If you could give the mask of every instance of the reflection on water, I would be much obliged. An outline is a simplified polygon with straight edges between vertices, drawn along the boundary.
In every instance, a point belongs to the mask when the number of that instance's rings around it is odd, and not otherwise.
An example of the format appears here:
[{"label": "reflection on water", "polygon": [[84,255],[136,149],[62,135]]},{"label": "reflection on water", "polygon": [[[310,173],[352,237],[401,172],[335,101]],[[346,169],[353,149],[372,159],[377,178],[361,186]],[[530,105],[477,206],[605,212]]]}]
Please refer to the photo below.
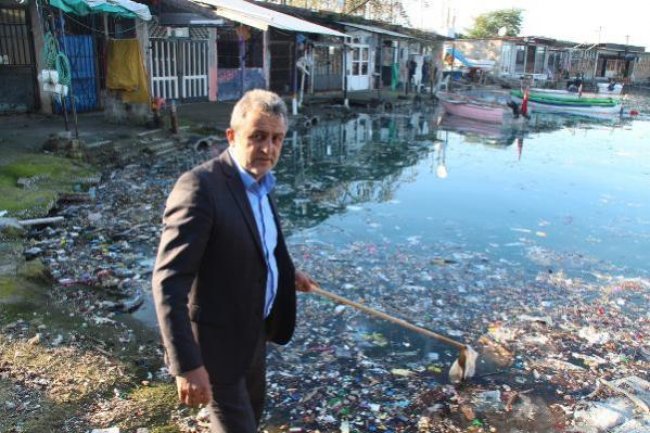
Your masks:
[{"label": "reflection on water", "polygon": [[[535,116],[524,126],[504,127],[448,116],[439,124],[435,111],[399,114],[372,116],[361,114],[352,119],[324,121],[304,133],[289,132],[278,169],[278,204],[290,232],[313,227],[333,216],[340,216],[335,222],[345,230],[355,232],[364,227],[354,212],[363,208],[366,220],[379,220],[387,209],[370,207],[382,203],[398,203],[397,210],[390,208],[390,217],[417,232],[427,231],[423,220],[437,221],[446,231],[431,230],[443,238],[453,231],[463,239],[472,238],[476,248],[487,245],[523,245],[530,241],[511,238],[511,228],[526,226],[531,233],[545,233],[549,230],[535,230],[538,226],[553,225],[546,242],[557,248],[580,245],[584,252],[616,251],[618,256],[638,260],[640,247],[648,242],[647,220],[639,209],[650,200],[648,189],[640,186],[648,174],[640,169],[640,161],[649,156],[642,137],[649,123],[614,120],[605,123],[565,116]],[[622,245],[622,234],[633,244]]]},{"label": "reflection on water", "polygon": [[436,176],[442,179],[447,178],[448,174],[446,163],[446,150],[448,139],[447,135],[444,142],[435,143],[437,144],[434,147],[436,151]]},{"label": "reflection on water", "polygon": [[464,135],[466,142],[476,143],[489,145],[506,146],[512,145],[518,138],[522,138],[527,132],[526,127],[522,124],[507,125],[494,123],[488,123],[457,116],[445,115],[441,120],[439,127],[446,132],[454,132]]},{"label": "reflection on water", "polygon": [[404,172],[430,153],[435,135],[431,135],[433,116],[420,113],[370,117],[364,113],[344,122],[337,120],[322,122],[302,135],[293,130],[289,133],[284,145],[282,159],[276,173],[279,181],[276,193],[281,211],[289,228],[301,228],[313,226],[334,213],[344,211],[347,207],[364,202],[382,202],[391,200],[399,184],[408,180],[410,176],[404,176]]}]

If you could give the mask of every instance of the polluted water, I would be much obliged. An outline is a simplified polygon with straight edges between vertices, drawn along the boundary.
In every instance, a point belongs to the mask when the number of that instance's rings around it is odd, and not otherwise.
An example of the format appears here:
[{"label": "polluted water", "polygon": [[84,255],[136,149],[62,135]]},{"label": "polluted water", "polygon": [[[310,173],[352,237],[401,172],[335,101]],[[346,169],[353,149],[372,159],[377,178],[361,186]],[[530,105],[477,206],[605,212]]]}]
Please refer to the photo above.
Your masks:
[{"label": "polluted water", "polygon": [[[605,432],[625,433],[650,431],[649,318],[650,279],[645,258],[650,245],[649,149],[643,140],[650,132],[650,122],[639,120],[607,122],[547,116],[519,129],[491,128],[451,119],[439,123],[435,113],[425,111],[375,115],[357,114],[346,120],[322,120],[316,126],[288,132],[276,174],[279,182],[274,193],[295,265],[315,278],[322,288],[475,348],[478,356],[474,378],[451,384],[447,373],[459,354],[455,348],[312,293],[299,295],[297,332],[289,346],[269,346],[266,409],[262,428],[268,432]],[[126,311],[155,328],[149,284],[165,199],[179,174],[224,149],[215,146],[201,152],[189,147],[160,158],[109,170],[93,191],[93,200],[64,206],[65,224],[32,230],[27,253],[44,261],[58,286],[106,290],[112,297],[87,307],[87,313],[96,321],[112,320]],[[187,414],[179,421],[182,431],[209,431],[204,417]]]}]

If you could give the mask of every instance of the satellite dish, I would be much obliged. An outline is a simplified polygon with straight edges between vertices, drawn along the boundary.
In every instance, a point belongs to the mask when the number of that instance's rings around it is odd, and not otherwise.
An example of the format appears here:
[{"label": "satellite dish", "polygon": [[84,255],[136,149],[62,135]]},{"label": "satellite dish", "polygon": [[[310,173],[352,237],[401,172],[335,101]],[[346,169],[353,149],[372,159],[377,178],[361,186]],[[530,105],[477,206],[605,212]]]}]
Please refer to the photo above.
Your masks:
[{"label": "satellite dish", "polygon": [[508,30],[506,26],[500,27],[497,33],[499,37],[503,37],[507,34],[507,30]]}]

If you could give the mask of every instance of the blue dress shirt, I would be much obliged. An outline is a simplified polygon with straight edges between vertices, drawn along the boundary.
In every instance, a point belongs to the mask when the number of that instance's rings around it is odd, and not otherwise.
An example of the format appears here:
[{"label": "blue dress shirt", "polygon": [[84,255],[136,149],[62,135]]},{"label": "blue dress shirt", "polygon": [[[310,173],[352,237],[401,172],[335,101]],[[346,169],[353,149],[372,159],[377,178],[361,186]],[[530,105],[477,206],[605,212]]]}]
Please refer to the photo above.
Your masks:
[{"label": "blue dress shirt", "polygon": [[267,278],[264,310],[263,312],[265,319],[270,314],[277,291],[278,281],[278,270],[277,261],[274,253],[277,245],[278,236],[278,232],[273,214],[271,208],[268,195],[273,189],[276,183],[275,177],[270,171],[258,181],[240,166],[231,151],[230,154],[238,170],[246,191],[247,197],[253,212],[258,231],[261,241],[267,268]]}]

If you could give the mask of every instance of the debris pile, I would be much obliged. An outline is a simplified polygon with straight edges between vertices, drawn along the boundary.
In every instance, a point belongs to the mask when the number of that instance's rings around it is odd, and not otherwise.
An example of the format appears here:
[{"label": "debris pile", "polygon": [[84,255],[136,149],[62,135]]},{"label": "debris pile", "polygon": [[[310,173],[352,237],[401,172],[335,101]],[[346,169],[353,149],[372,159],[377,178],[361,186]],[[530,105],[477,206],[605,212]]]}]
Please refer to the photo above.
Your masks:
[{"label": "debris pile", "polygon": [[[289,417],[292,426],[308,431],[339,432],[342,421],[349,423],[350,431],[436,432],[447,431],[506,431],[516,425],[522,431],[604,431],[597,420],[613,400],[620,409],[605,428],[623,432],[637,432],[633,427],[650,422],[647,406],[650,402],[650,384],[644,379],[650,366],[647,307],[650,296],[650,279],[613,277],[603,281],[586,281],[540,270],[539,275],[525,275],[519,267],[491,261],[485,254],[454,251],[454,247],[411,242],[375,244],[355,240],[346,245],[327,245],[323,233],[314,232],[293,238],[293,250],[303,269],[317,277],[322,285],[353,299],[476,346],[480,356],[476,380],[454,387],[447,383],[446,375],[456,351],[387,323],[377,322],[347,307],[336,306],[313,295],[301,296],[301,325],[291,346],[271,351],[269,424]],[[627,396],[615,387],[603,386],[608,382],[628,384]],[[546,257],[556,263],[567,259],[546,250]],[[583,261],[579,265],[588,271],[597,269]]]},{"label": "debris pile", "polygon": [[[358,204],[334,197],[340,174],[332,168],[325,175],[304,180],[303,184],[279,183],[280,211],[293,232],[288,243],[298,266],[316,278],[324,288],[410,322],[472,345],[479,353],[477,376],[472,382],[450,385],[446,374],[457,354],[456,350],[311,294],[299,295],[299,324],[290,346],[269,348],[268,394],[265,427],[269,432],[497,432],[641,432],[649,426],[650,386],[647,381],[650,367],[649,322],[650,278],[626,275],[627,270],[586,257],[521,243],[525,265],[468,248],[467,244],[429,240],[414,235],[370,240],[357,233],[330,240],[336,227],[330,224],[307,230],[287,217],[299,215],[309,203],[323,214],[304,212],[304,220],[313,225],[339,210],[360,211]],[[69,202],[58,212],[66,221],[54,227],[33,226],[25,257],[44,261],[56,282],[55,295],[75,304],[77,313],[98,324],[114,322],[116,311],[133,311],[146,299],[165,200],[179,174],[216,153],[187,149],[167,153],[150,163],[133,164],[104,174],[103,182],[90,190],[88,199]],[[173,414],[182,431],[207,432],[206,418],[181,409]],[[385,177],[398,176],[400,168],[419,158],[424,147],[413,146],[407,160],[395,159],[388,149],[381,156],[396,163]],[[344,196],[369,194],[360,182],[348,182]],[[367,221],[369,231],[377,229],[377,222]],[[33,344],[42,344],[44,337],[34,338]]]}]

